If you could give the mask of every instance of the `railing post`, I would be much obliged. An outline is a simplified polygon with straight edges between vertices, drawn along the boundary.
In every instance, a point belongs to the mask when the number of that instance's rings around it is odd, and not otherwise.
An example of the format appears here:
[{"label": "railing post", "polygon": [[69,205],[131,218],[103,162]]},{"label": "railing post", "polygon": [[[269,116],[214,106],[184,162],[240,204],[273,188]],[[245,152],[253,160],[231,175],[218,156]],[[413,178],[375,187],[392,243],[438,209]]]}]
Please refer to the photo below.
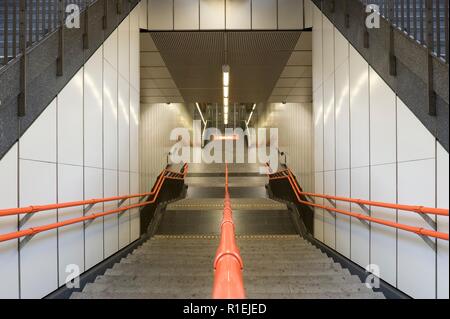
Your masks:
[{"label": "railing post", "polygon": [[364,30],[363,37],[363,47],[367,49],[369,48],[369,34],[368,29],[366,23],[368,17],[370,13],[367,13],[368,4],[364,4],[363,7],[363,21],[364,19],[363,26]]},{"label": "railing post", "polygon": [[389,73],[392,77],[397,75],[397,62],[395,54],[394,29],[394,0],[387,0],[388,2],[388,18],[390,23],[389,38],[390,36],[389,43]]},{"label": "railing post", "polygon": [[21,117],[25,116],[27,99],[26,97],[27,93],[27,45],[26,37],[27,27],[26,13],[27,7],[27,0],[20,0],[19,5],[19,45],[21,54],[20,67],[20,92],[18,96],[18,116]]},{"label": "railing post", "polygon": [[8,29],[9,20],[8,18],[9,14],[8,1],[4,1],[4,32],[3,36],[4,54],[4,65],[8,64],[9,59],[8,58],[8,39],[9,41],[8,33],[9,27]]},{"label": "railing post", "polygon": [[104,7],[103,24],[103,28],[104,30],[108,28],[108,0],[104,0],[103,3],[104,3]]},{"label": "railing post", "polygon": [[345,21],[345,27],[348,28],[350,27],[350,15],[348,9],[348,0],[344,0],[344,5]]},{"label": "railing post", "polygon": [[[436,98],[434,90],[434,83],[433,60],[434,34],[433,27],[433,0],[425,0],[426,22],[426,35],[427,57],[427,81],[428,101],[427,99],[428,107],[428,112],[430,116],[436,116]],[[438,16],[437,19],[441,19]],[[440,39],[436,40],[440,42]]]},{"label": "railing post", "polygon": [[84,0],[85,5],[84,24],[83,43],[83,49],[87,50],[88,48],[89,50],[89,2],[88,0]]},{"label": "railing post", "polygon": [[117,14],[120,15],[123,13],[123,1],[121,0],[117,0]]},{"label": "railing post", "polygon": [[63,74],[64,52],[64,18],[65,14],[64,5],[64,0],[58,0],[59,2],[58,12],[59,18],[59,24],[60,22],[58,34],[59,36],[58,54],[57,63],[57,76],[62,76]]}]

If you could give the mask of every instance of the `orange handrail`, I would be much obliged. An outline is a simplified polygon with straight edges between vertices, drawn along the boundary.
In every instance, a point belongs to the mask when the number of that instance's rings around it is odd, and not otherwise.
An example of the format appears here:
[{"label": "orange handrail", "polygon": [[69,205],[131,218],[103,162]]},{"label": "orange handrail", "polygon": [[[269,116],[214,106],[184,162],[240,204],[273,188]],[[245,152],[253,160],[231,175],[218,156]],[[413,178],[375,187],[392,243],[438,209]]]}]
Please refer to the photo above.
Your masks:
[{"label": "orange handrail", "polygon": [[[84,201],[47,205],[26,207],[16,209],[20,212],[12,212],[14,209],[5,210],[0,212],[10,212],[9,215],[20,214],[24,214],[25,209],[36,208],[36,210],[30,213],[61,208],[74,207],[89,204],[134,198],[150,195],[154,195],[153,199],[140,203],[122,207],[104,212],[91,214],[86,216],[70,219],[64,221],[41,226],[34,227],[18,231],[0,235],[0,242],[2,242],[27,236],[35,235],[35,234],[69,225],[96,219],[105,216],[118,213],[132,209],[142,207],[156,202],[165,180],[183,180],[187,173],[187,165],[183,165],[184,173],[173,172],[166,169],[161,173],[152,191],[148,193],[119,196],[101,199],[88,200]],[[1,216],[7,216],[6,214]]]},{"label": "orange handrail", "polygon": [[449,234],[412,226],[402,224],[371,217],[366,215],[347,211],[329,206],[312,203],[301,198],[301,195],[354,203],[358,204],[403,210],[424,214],[433,214],[443,216],[448,216],[448,210],[436,208],[417,206],[393,204],[356,199],[319,194],[310,193],[302,191],[293,176],[292,172],[288,169],[268,175],[270,180],[274,180],[287,179],[289,182],[299,203],[313,207],[319,208],[367,221],[381,224],[386,226],[403,230],[421,235],[432,237],[449,241]]},{"label": "orange handrail", "polygon": [[[166,169],[164,169],[159,176],[154,186],[152,191],[146,193],[129,195],[109,197],[110,198],[95,199],[91,199],[80,201],[69,202],[63,203],[42,205],[36,206],[32,206],[17,208],[13,208],[0,210],[0,217],[5,216],[18,215],[23,214],[34,213],[51,210],[58,209],[74,207],[84,205],[94,205],[100,203],[112,201],[123,200],[147,196],[151,196],[155,194],[164,177],[172,179],[184,179],[186,171],[183,173],[174,172]],[[184,169],[188,166],[185,164]],[[170,176],[173,174],[175,176]]]},{"label": "orange handrail", "polygon": [[221,225],[221,232],[220,243],[214,261],[214,281],[212,297],[215,299],[245,299],[245,292],[242,273],[243,267],[243,261],[238,247],[236,243],[235,232],[235,228],[232,216],[232,211],[230,197],[228,187],[228,166],[226,163],[225,172],[225,193],[223,217]]}]

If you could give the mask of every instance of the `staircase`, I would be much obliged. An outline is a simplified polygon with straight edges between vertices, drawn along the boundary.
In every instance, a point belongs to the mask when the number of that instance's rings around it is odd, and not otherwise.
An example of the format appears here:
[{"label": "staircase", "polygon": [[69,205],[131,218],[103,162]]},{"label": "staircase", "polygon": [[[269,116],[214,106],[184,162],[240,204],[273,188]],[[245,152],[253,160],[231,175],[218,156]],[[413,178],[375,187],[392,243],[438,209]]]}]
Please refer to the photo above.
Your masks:
[{"label": "staircase", "polygon": [[[94,283],[87,284],[82,292],[73,293],[71,298],[76,299],[109,298],[163,298],[186,299],[211,298],[213,282],[213,262],[219,239],[219,231],[223,202],[223,171],[220,165],[200,167],[191,164],[187,180],[189,187],[187,198],[169,205],[163,213],[155,236],[96,279]],[[352,299],[383,299],[383,294],[374,292],[363,284],[357,276],[352,276],[348,270],[342,267],[307,241],[298,235],[292,221],[292,216],[285,205],[267,198],[265,191],[266,177],[259,175],[257,166],[234,165],[230,165],[230,190],[238,243],[244,263],[244,281],[247,297],[253,299]]]}]

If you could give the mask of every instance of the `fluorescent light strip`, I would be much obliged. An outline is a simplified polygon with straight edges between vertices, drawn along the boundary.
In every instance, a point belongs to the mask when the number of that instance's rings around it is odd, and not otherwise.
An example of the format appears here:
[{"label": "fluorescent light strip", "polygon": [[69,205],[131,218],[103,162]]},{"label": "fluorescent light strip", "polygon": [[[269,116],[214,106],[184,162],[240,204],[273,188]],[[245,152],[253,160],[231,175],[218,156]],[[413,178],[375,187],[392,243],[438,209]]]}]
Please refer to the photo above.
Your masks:
[{"label": "fluorescent light strip", "polygon": [[223,74],[223,84],[225,87],[229,87],[230,77],[229,71],[225,71]]},{"label": "fluorescent light strip", "polygon": [[229,98],[229,88],[228,86],[224,86],[224,88],[223,92],[224,98]]},{"label": "fluorescent light strip", "polygon": [[198,102],[196,102],[196,106],[199,113],[201,117],[203,123],[206,127],[206,122],[201,111],[200,107]]}]

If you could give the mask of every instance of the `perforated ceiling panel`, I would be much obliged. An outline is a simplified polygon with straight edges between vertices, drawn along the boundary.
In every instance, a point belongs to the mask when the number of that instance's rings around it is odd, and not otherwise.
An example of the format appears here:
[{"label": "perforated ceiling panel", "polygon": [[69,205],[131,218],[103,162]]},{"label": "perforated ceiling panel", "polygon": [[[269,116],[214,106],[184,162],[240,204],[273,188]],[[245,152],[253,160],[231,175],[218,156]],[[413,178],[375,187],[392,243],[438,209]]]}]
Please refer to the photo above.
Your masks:
[{"label": "perforated ceiling panel", "polygon": [[[305,66],[310,65],[309,57],[293,57],[292,54],[298,43],[301,32],[297,31],[253,31],[219,32],[170,32],[150,32],[151,36],[156,47],[170,75],[164,73],[166,69],[161,70],[160,77],[165,78],[171,77],[175,83],[185,102],[222,102],[222,65],[226,64],[230,65],[230,102],[245,103],[266,102],[269,98],[283,71],[290,72],[284,68],[291,58],[306,59]],[[309,69],[298,69],[293,71],[309,74]],[[299,66],[298,60],[294,65]]]}]

